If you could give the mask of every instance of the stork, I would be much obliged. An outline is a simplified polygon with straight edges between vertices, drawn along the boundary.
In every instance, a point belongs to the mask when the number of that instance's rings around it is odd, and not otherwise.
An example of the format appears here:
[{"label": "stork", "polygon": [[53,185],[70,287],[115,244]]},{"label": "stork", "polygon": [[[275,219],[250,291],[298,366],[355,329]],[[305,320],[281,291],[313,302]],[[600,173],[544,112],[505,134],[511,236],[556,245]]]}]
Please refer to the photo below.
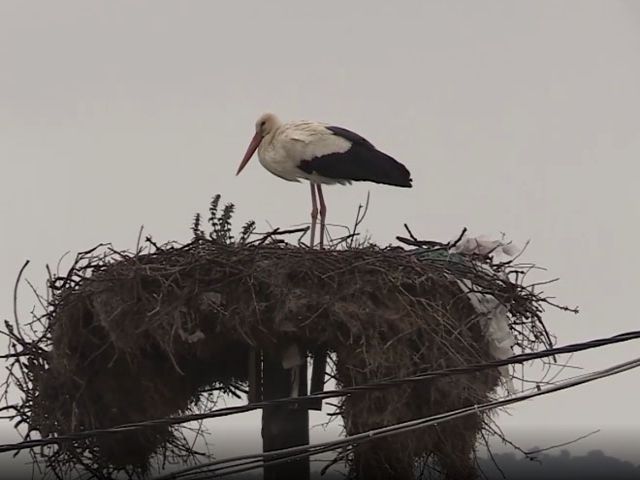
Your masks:
[{"label": "stork", "polygon": [[349,184],[354,181],[367,181],[376,183],[408,188],[412,186],[411,174],[405,166],[390,156],[376,149],[368,140],[347,129],[322,123],[309,121],[297,121],[282,123],[273,113],[265,113],[259,117],[255,125],[255,133],[239,166],[236,176],[242,171],[257,150],[260,163],[271,173],[287,181],[298,182],[302,179],[310,182],[312,208],[311,218],[310,247],[314,246],[315,234],[318,212],[320,213],[320,248],[322,248],[325,228],[326,206],[322,189],[322,184]]}]

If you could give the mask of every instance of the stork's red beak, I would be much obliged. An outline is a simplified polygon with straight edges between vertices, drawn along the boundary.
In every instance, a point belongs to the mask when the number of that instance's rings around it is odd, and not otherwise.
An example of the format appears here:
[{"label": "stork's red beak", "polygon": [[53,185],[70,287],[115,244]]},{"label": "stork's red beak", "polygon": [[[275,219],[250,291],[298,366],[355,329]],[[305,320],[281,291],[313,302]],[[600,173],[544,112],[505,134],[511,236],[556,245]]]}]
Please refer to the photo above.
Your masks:
[{"label": "stork's red beak", "polygon": [[241,172],[248,162],[253,155],[260,144],[262,138],[259,132],[256,132],[250,143],[244,156],[240,164],[236,174],[237,176]]}]

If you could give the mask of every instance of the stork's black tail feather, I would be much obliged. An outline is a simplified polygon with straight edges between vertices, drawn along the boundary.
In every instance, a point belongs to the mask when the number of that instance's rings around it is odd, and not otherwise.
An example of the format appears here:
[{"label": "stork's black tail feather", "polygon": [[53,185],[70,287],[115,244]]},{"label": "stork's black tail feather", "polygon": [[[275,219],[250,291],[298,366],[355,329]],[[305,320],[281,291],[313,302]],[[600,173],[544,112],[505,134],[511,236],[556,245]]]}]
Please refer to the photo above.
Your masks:
[{"label": "stork's black tail feather", "polygon": [[382,184],[408,188],[412,187],[412,180],[410,172],[404,165],[385,153],[372,149],[362,154],[363,160],[359,161],[367,166],[361,170],[365,173],[361,178],[353,178],[354,181],[369,181]]}]

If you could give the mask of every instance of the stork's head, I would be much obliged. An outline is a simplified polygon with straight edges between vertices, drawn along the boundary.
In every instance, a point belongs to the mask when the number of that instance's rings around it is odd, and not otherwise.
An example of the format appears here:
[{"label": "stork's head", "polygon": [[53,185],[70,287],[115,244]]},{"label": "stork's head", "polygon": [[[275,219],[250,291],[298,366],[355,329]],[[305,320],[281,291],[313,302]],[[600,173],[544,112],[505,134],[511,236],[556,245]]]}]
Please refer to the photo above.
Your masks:
[{"label": "stork's head", "polygon": [[240,164],[236,174],[237,175],[241,172],[255,152],[264,138],[274,132],[280,124],[279,120],[273,113],[264,113],[257,119],[255,126],[255,133]]}]

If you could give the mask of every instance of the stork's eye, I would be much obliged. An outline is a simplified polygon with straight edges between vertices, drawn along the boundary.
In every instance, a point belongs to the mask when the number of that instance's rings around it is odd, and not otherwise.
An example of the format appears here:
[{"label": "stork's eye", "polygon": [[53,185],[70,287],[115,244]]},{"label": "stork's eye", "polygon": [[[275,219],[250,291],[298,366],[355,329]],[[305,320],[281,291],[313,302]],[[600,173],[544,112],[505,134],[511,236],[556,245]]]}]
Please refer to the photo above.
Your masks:
[{"label": "stork's eye", "polygon": [[266,120],[263,120],[260,124],[261,127],[264,127],[266,124]]}]

